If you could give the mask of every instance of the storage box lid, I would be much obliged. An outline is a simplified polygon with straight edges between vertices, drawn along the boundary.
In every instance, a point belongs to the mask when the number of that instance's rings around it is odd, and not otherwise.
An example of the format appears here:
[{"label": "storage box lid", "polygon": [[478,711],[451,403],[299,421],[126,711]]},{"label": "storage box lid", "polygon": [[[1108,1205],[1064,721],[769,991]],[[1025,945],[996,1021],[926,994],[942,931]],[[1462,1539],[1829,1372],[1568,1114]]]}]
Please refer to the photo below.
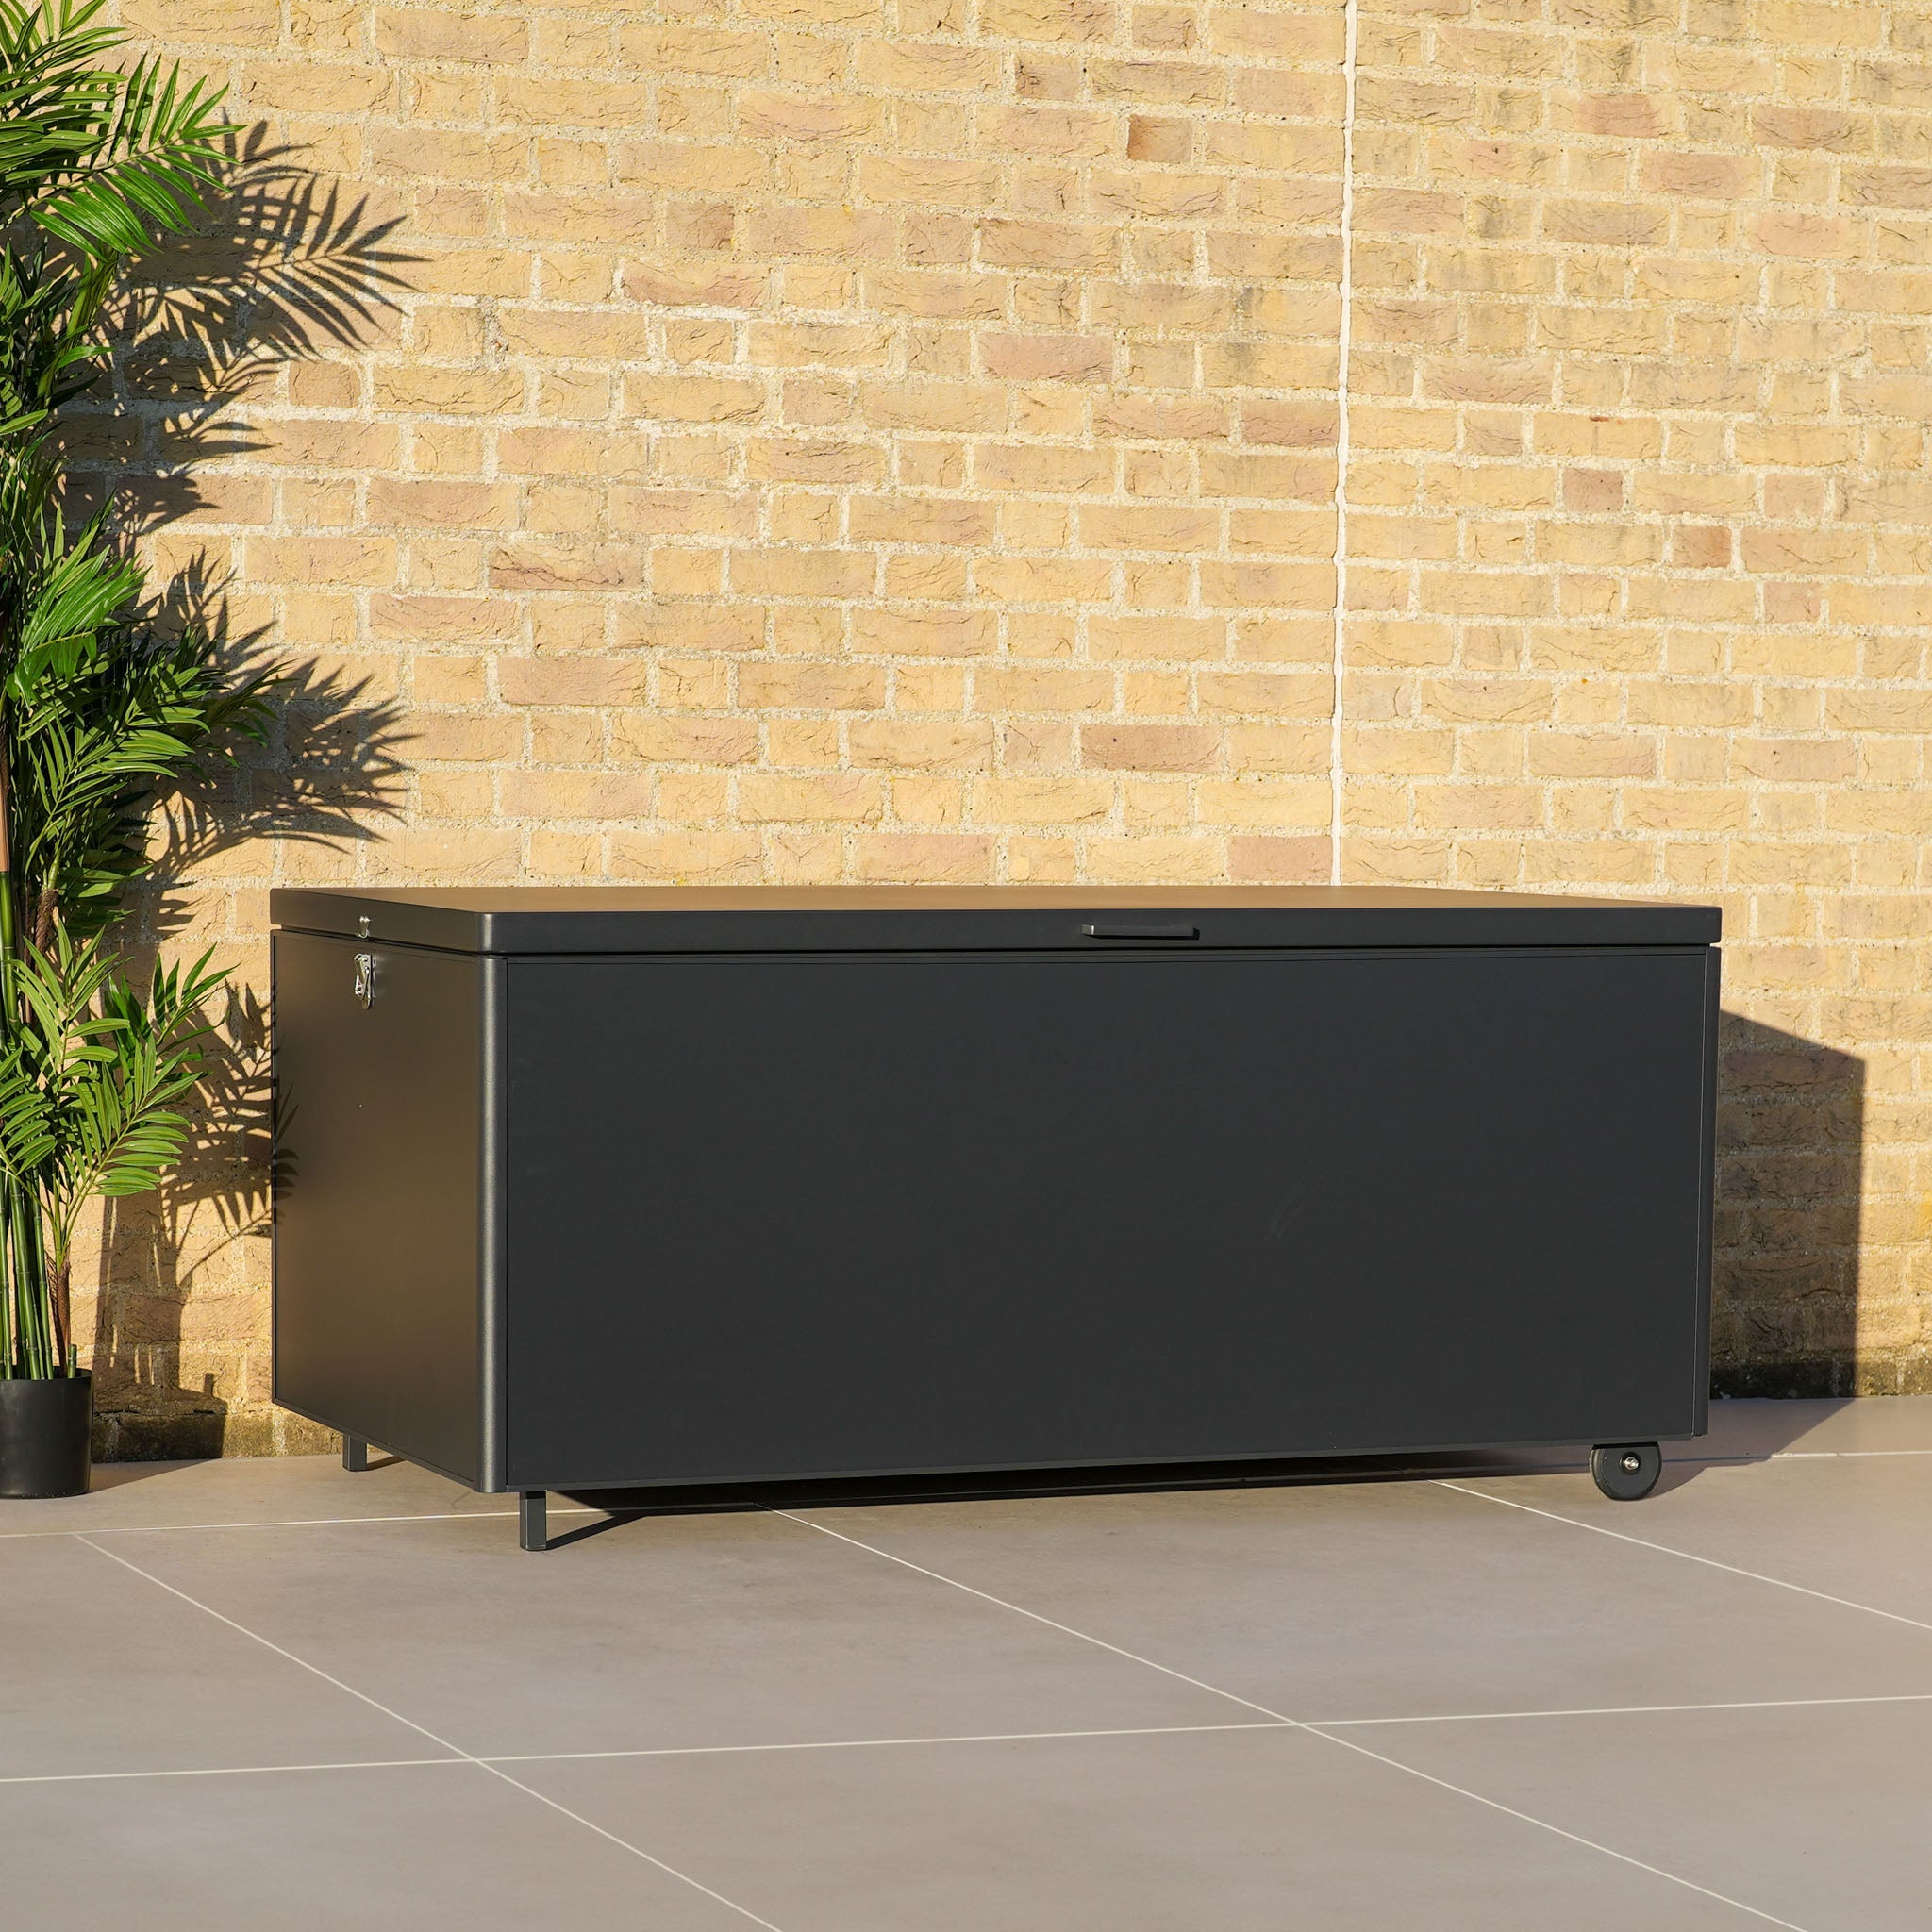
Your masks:
[{"label": "storage box lid", "polygon": [[1720,908],[1702,905],[1407,888],[877,887],[276,889],[271,895],[271,920],[279,928],[462,952],[514,955],[694,952],[1089,949],[1133,944],[1247,948],[1708,944],[1720,937]]}]

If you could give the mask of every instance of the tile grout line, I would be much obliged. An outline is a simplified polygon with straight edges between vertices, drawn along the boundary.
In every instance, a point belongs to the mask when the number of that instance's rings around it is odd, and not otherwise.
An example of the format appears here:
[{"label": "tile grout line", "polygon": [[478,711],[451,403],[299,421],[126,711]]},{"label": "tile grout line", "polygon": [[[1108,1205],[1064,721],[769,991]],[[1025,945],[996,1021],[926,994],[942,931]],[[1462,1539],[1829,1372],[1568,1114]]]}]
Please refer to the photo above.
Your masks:
[{"label": "tile grout line", "polygon": [[1580,1707],[1479,1712],[1459,1712],[1306,1721],[1309,1728],[1349,1728],[1364,1726],[1522,1721],[1542,1718],[1574,1718],[1798,1708],[1932,1702],[1932,1692],[1919,1693],[1880,1693],[1827,1697],[1724,1701],[1652,1706]]},{"label": "tile grout line", "polygon": [[261,1635],[120,1556],[92,1541],[86,1534],[75,1531],[75,1540],[312,1674],[414,1731],[528,1796],[770,1932],[781,1932],[781,1928],[696,1879],[521,1781],[491,1763],[474,1755]]},{"label": "tile grout line", "polygon": [[1318,1738],[1637,1869],[1740,1910],[1788,1932],[1807,1930],[1755,1907],[1594,1840],[1369,1749],[1366,1745],[1342,1738],[1101,1639],[802,1516],[774,1508],[773,1513],[1065,1634],[1275,1720],[1280,1726]]},{"label": "tile grout line", "polygon": [[1728,1895],[1566,1829],[1473,1790],[1385,1756],[1349,1739],[1340,1738],[1310,1724],[1300,1727],[1313,1735],[1508,1816],[1522,1821],[1737,1909],[1790,1932],[1806,1932],[1802,1927]]},{"label": "tile grout line", "polygon": [[[125,1534],[144,1535],[277,1527],[341,1526],[447,1521],[498,1522],[517,1520],[517,1510],[466,1510],[396,1515],[267,1520],[145,1525],[134,1524],[75,1526],[39,1530],[0,1531],[0,1540]],[[600,1510],[593,1506],[568,1506],[548,1510],[550,1516],[619,1515],[626,1512]]]},{"label": "tile grout line", "polygon": [[138,1771],[0,1775],[0,1786],[54,1782],[82,1782],[234,1775],[474,1764],[489,1767],[518,1763],[567,1762],[693,1756],[743,1755],[1017,1741],[1076,1740],[1086,1739],[1276,1730],[1293,1727],[1283,1721],[1270,1719],[1249,1723],[1121,1727],[1024,1733],[808,1740],[724,1745],[697,1745],[450,1757],[434,1758],[172,1768]]},{"label": "tile grout line", "polygon": [[58,1782],[98,1782],[318,1772],[381,1770],[445,1765],[460,1766],[475,1761],[458,1755],[444,1757],[228,1766],[175,1767],[151,1770],[0,1775],[0,1787]]},{"label": "tile grout line", "polygon": [[1457,1482],[1439,1479],[1435,1485],[1480,1501],[1512,1508],[1729,1574],[1923,1630],[1932,1631],[1932,1624],[1722,1561],[1507,1498],[1470,1489]]},{"label": "tile grout line", "polygon": [[1270,1718],[1255,1722],[1077,1729],[1025,1733],[941,1735],[846,1740],[815,1740],[749,1744],[676,1746],[562,1753],[504,1754],[486,1761],[512,1762],[775,1753],[1021,1741],[1074,1740],[1087,1739],[1277,1730],[1289,1726],[1291,1721]]},{"label": "tile grout line", "polygon": [[874,1555],[1124,1658],[1156,1671],[1215,1696],[1229,1700],[1284,1725],[1299,1727],[1300,1722],[1225,1690],[988,1592],[791,1512],[774,1508],[770,1513]]},{"label": "tile grout line", "polygon": [[1074,1729],[1022,1733],[948,1734],[510,1754],[467,1755],[423,1758],[159,1768],[152,1770],[0,1775],[0,1786],[58,1782],[83,1782],[389,1769],[469,1764],[490,1767],[505,1764],[920,1747],[960,1744],[1176,1736],[1291,1729],[1322,1732],[1360,1727],[1727,1711],[1849,1707],[1932,1702],[1932,1692],[1795,1699],[1744,1700],[1657,1706],[1582,1707],[1307,1720],[1269,1717],[1251,1722]]}]

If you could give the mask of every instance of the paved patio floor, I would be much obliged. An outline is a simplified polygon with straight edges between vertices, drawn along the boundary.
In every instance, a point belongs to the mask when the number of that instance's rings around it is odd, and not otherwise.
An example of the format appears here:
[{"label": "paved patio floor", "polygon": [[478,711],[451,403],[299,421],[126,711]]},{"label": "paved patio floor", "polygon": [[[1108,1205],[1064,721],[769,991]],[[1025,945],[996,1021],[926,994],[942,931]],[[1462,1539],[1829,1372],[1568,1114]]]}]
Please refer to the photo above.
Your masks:
[{"label": "paved patio floor", "polygon": [[87,1499],[0,1505],[0,1882],[13,1924],[203,1932],[246,1927],[567,1928],[575,1932],[1277,1932],[1290,1927],[1458,1932],[1712,1932],[1769,1923],[1813,1932],[1922,1932],[1932,1921],[1932,1397],[1861,1402],[1717,1404],[1711,1438],[1675,1451],[1657,1494],[1637,1505],[1603,1501],[1574,1461],[1348,1471],[1323,1480],[1052,1494],[830,1491],[758,1507],[621,1517],[553,1497],[549,1554],[519,1553],[512,1507],[395,1462],[352,1477],[328,1459],[109,1467]]}]

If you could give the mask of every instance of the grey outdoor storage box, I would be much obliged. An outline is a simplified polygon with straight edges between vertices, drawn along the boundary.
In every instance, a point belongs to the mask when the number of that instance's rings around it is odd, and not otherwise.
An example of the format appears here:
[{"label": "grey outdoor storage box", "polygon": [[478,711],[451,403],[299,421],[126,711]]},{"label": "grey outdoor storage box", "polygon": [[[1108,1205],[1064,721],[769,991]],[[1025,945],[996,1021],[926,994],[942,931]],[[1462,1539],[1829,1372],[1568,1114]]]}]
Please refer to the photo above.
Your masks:
[{"label": "grey outdoor storage box", "polygon": [[1533,1443],[1651,1444],[1705,1428],[1719,917],[1712,908],[1422,890],[868,889],[278,891],[274,894],[276,1066],[275,1399],[310,1418],[491,1491],[778,1481],[791,1477],[1340,1456]]}]

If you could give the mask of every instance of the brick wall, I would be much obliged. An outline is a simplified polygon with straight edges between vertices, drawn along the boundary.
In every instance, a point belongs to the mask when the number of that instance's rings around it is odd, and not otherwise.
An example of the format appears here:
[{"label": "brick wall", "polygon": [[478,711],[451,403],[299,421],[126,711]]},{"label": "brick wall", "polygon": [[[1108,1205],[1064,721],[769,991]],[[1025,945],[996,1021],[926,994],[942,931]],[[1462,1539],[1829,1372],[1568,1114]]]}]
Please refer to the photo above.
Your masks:
[{"label": "brick wall", "polygon": [[1932,491],[1925,483],[1932,163],[1932,13],[1923,7],[1637,0],[1390,9],[1369,1],[1361,20],[1357,135],[1347,654],[1347,861],[1350,875],[1692,894],[1724,903],[1726,1009],[1716,1346],[1725,1387],[1824,1389],[1924,1387],[1927,1116],[1919,1066],[1932,1013],[1924,990],[1925,733],[1932,721],[1923,627],[1932,609]]},{"label": "brick wall", "polygon": [[[1079,0],[530,0],[436,8],[328,0],[122,0],[142,34],[233,81],[238,116],[288,148],[258,214],[303,236],[288,277],[375,252],[390,299],[303,323],[269,285],[198,330],[169,310],[91,433],[106,462],[155,476],[195,449],[197,483],[155,482],[157,561],[199,564],[243,631],[311,668],[278,751],[170,861],[187,940],[213,940],[262,986],[266,888],[278,881],[1321,880],[1330,875],[1339,426],[1347,418],[1340,758],[1346,878],[1687,894],[1724,901],[1729,937],[1718,1348],[1727,1387],[1918,1387],[1925,1383],[1921,974],[1932,517],[1925,466],[1932,188],[1932,13],[1924,7],[1652,0],[1360,0],[1351,155],[1342,8]],[[109,1228],[99,1357],[122,1451],[305,1446],[313,1435],[268,1409],[259,1130],[220,1141],[175,1198]],[[258,1093],[259,1010],[244,1007],[235,1088]]]}]

